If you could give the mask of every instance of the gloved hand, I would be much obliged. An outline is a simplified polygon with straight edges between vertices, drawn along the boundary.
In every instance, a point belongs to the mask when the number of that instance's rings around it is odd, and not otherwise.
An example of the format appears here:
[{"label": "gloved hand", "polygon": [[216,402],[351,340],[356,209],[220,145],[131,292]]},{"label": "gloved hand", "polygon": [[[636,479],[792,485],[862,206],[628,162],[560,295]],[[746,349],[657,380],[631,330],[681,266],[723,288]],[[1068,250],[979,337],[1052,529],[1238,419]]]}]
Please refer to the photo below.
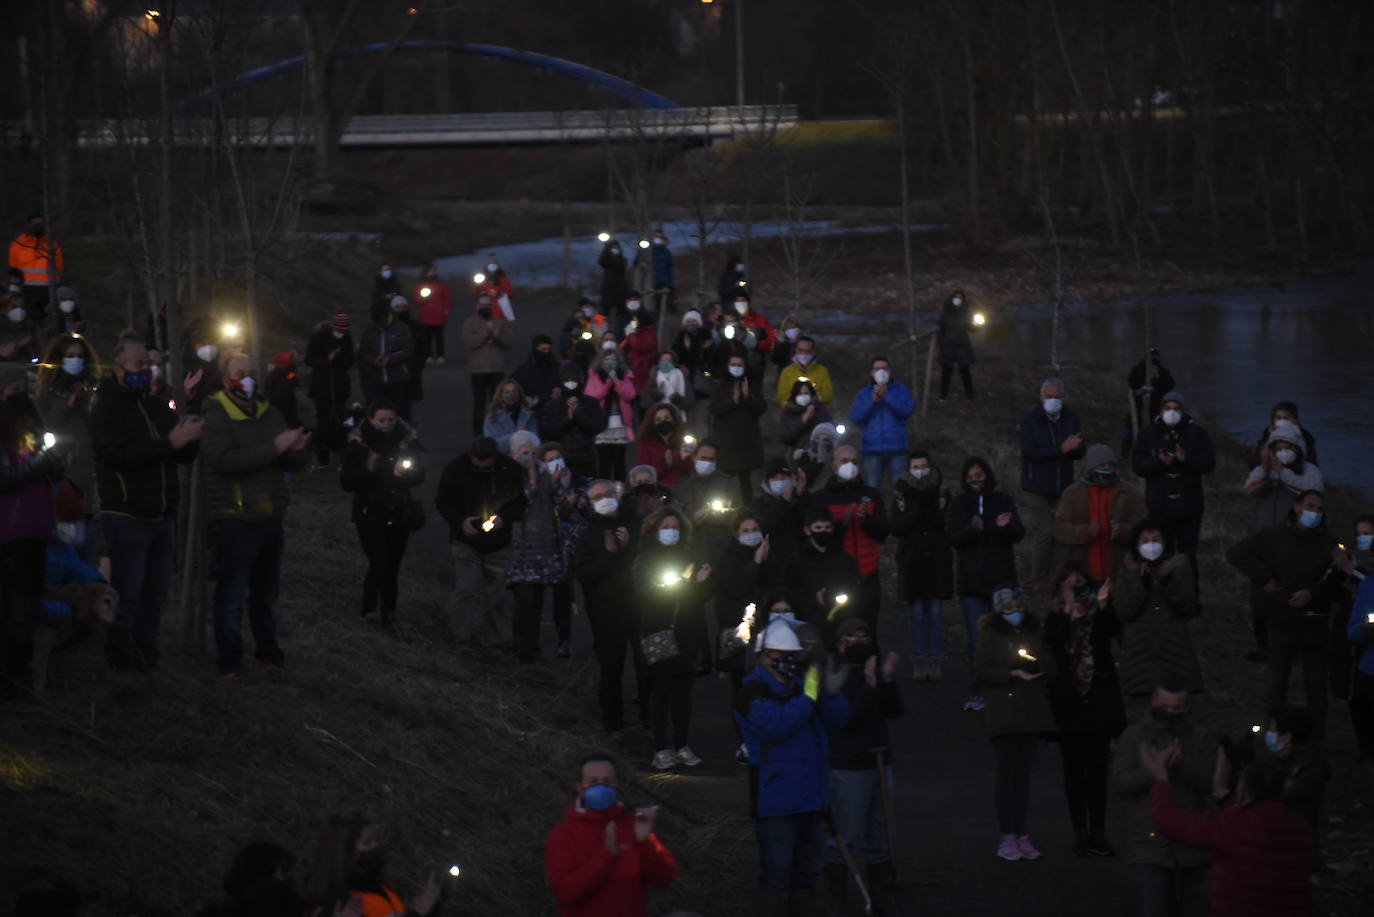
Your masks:
[{"label": "gloved hand", "polygon": [[824,686],[827,695],[837,694],[842,691],[848,675],[847,667],[838,665],[832,657],[827,664]]},{"label": "gloved hand", "polygon": [[804,694],[814,702],[818,702],[821,683],[821,674],[818,666],[813,664],[808,669],[804,682]]}]

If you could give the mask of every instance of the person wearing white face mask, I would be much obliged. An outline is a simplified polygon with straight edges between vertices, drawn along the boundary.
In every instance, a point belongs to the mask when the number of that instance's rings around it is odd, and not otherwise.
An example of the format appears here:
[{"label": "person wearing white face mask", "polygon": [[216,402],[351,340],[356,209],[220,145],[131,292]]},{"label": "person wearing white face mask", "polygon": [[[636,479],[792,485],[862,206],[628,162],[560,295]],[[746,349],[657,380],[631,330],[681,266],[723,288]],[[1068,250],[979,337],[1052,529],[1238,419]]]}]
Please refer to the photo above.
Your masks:
[{"label": "person wearing white face mask", "polygon": [[851,405],[850,417],[862,430],[862,447],[865,478],[870,485],[882,489],[885,474],[895,482],[906,470],[906,457],[908,450],[908,422],[916,407],[914,396],[906,386],[893,378],[891,363],[880,355],[870,362],[869,383],[858,390]]},{"label": "person wearing white face mask", "polygon": [[621,333],[630,319],[625,307],[628,293],[627,268],[627,261],[616,238],[612,238],[605,243],[598,259],[598,265],[603,271],[601,290],[600,309],[616,332]]},{"label": "person wearing white face mask", "polygon": [[725,266],[718,278],[717,291],[718,297],[721,304],[732,307],[737,293],[742,289],[747,289],[744,260],[737,254],[732,254],[727,257]]},{"label": "person wearing white face mask", "polygon": [[788,562],[794,555],[799,544],[805,500],[805,475],[791,467],[784,458],[772,458],[762,468],[762,481],[749,506],[749,514],[758,521],[760,529],[769,539],[770,549],[765,559],[764,580],[767,585],[774,586],[786,585],[785,569]]},{"label": "person wearing white face mask", "polygon": [[280,671],[285,661],[277,636],[277,606],[284,541],[283,517],[289,500],[285,474],[305,468],[311,435],[302,428],[289,429],[281,413],[258,394],[252,362],[244,355],[234,355],[225,362],[225,388],[207,398],[201,454],[206,470],[206,499],[209,510],[216,579],[213,606],[219,674],[235,680],[241,675],[243,662],[242,611],[246,601],[252,623],[256,660],[267,671]]},{"label": "person wearing white face mask", "polygon": [[58,288],[56,295],[57,301],[57,308],[53,313],[50,328],[50,334],[54,335],[78,333],[84,333],[86,329],[86,323],[82,310],[78,307],[76,291],[67,285]]},{"label": "person wearing white face mask", "polygon": [[372,295],[370,306],[385,305],[389,304],[393,296],[402,295],[401,285],[389,263],[382,263],[379,267],[374,280]]},{"label": "person wearing white face mask", "polygon": [[679,765],[694,767],[703,762],[689,746],[693,682],[709,671],[711,657],[703,606],[715,591],[711,564],[702,558],[692,542],[691,525],[683,513],[674,506],[666,506],[646,518],[641,529],[641,546],[632,568],[633,600],[639,611],[638,634],[646,663],[645,671],[656,752],[651,763],[656,770],[667,770]]},{"label": "person wearing white face mask", "polygon": [[1048,378],[1040,386],[1040,404],[1028,411],[1019,422],[1021,461],[1022,510],[1030,541],[1029,585],[1033,588],[1047,586],[1054,569],[1055,541],[1055,514],[1061,495],[1075,482],[1074,463],[1086,455],[1081,422],[1077,413],[1064,406],[1065,386],[1059,378]]},{"label": "person wearing white face mask", "polygon": [[722,473],[719,468],[719,447],[714,439],[704,439],[696,445],[692,458],[692,475],[673,486],[672,492],[678,503],[686,512],[696,531],[697,547],[704,557],[716,556],[730,538],[730,520],[738,502],[738,485],[732,476]]},{"label": "person wearing white face mask", "polygon": [[561,366],[559,389],[551,394],[540,415],[539,424],[541,435],[560,444],[563,458],[572,472],[575,480],[582,481],[594,476],[596,468],[596,452],[595,437],[604,427],[604,419],[599,402],[583,394],[583,374],[576,364],[569,362]]},{"label": "person wearing white face mask", "polygon": [[815,387],[809,379],[797,379],[792,385],[788,398],[783,404],[779,419],[779,440],[787,447],[804,446],[809,440],[813,431],[818,425],[831,423],[831,413],[829,407],[820,401]]},{"label": "person wearing white face mask", "polygon": [[833,384],[828,369],[816,361],[816,342],[810,336],[800,336],[794,346],[794,351],[791,362],[780,372],[776,390],[777,401],[781,405],[785,405],[791,397],[792,391],[797,381],[804,378],[812,384],[816,398],[820,403],[828,405],[833,397]]},{"label": "person wearing white face mask", "polygon": [[720,471],[737,476],[740,498],[746,501],[753,497],[752,472],[762,466],[764,460],[760,418],[767,410],[760,385],[747,374],[745,357],[733,354],[726,365],[726,375],[715,383],[709,407],[713,423],[713,437],[719,446],[719,467]]},{"label": "person wearing white face mask", "polygon": [[845,614],[860,616],[868,625],[871,632],[876,633],[881,603],[881,589],[879,579],[879,556],[881,545],[891,531],[880,490],[866,483],[861,476],[857,448],[844,443],[835,449],[832,465],[834,475],[826,486],[811,496],[809,505],[827,508],[833,518],[843,548],[856,562],[860,579],[857,596],[851,596]]},{"label": "person wearing white face mask", "polygon": [[1203,477],[1215,469],[1217,461],[1210,437],[1184,410],[1184,399],[1179,391],[1170,391],[1163,397],[1161,415],[1142,430],[1132,454],[1132,469],[1146,481],[1146,501],[1149,514],[1170,522],[1178,550],[1189,557],[1196,587],[1198,571],[1197,551],[1204,512]]},{"label": "person wearing white face mask", "polygon": [[4,294],[0,299],[0,313],[4,314],[0,321],[0,361],[9,361],[21,363],[29,363],[38,356],[38,328],[23,300],[19,294]]},{"label": "person wearing white face mask", "polygon": [[1325,726],[1329,662],[1328,619],[1332,603],[1342,597],[1341,577],[1330,575],[1338,544],[1326,529],[1325,499],[1318,491],[1304,491],[1292,504],[1288,518],[1229,547],[1225,559],[1264,593],[1260,613],[1267,623],[1268,710],[1272,716],[1287,704],[1288,682],[1293,664],[1301,662],[1308,709],[1314,721],[1314,735],[1320,740]]},{"label": "person wearing white face mask", "polygon": [[948,398],[954,367],[958,367],[966,397],[970,401],[974,399],[971,367],[977,361],[969,334],[980,327],[973,322],[973,310],[967,306],[963,290],[955,290],[944,306],[938,319],[937,338],[941,368],[940,400],[944,402]]},{"label": "person wearing white face mask", "polygon": [[318,324],[308,340],[303,362],[311,371],[306,393],[314,404],[316,415],[314,443],[316,465],[321,468],[330,464],[332,451],[343,451],[347,436],[343,427],[350,391],[350,372],[354,363],[354,344],[350,331],[349,314],[341,309],[334,312],[331,319]]},{"label": "person wearing white face mask", "polygon": [[1147,518],[1134,526],[1128,543],[1132,546],[1113,579],[1112,601],[1122,625],[1121,650],[1118,665],[1122,694],[1127,699],[1129,718],[1135,721],[1144,710],[1157,684],[1171,682],[1191,695],[1205,690],[1201,668],[1195,651],[1189,622],[1200,613],[1189,558],[1174,551],[1167,521]]}]

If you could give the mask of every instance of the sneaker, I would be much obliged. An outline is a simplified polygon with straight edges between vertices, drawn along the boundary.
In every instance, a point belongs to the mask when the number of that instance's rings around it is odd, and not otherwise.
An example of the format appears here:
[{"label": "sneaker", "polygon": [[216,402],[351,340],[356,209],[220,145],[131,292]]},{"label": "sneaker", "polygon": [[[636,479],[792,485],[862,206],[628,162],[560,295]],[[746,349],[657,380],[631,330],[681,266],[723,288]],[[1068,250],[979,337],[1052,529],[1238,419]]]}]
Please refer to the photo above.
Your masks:
[{"label": "sneaker", "polygon": [[970,695],[964,704],[962,709],[965,711],[974,712],[982,711],[984,708],[984,703],[982,697],[975,695]]},{"label": "sneaker", "polygon": [[676,751],[676,761],[688,767],[694,767],[702,764],[702,759],[697,755],[687,746],[683,746]]},{"label": "sneaker", "polygon": [[1028,836],[1023,835],[1015,838],[1016,845],[1019,849],[1022,859],[1029,860],[1039,860],[1042,856],[1041,852],[1033,846]]},{"label": "sneaker", "polygon": [[571,658],[570,642],[565,639],[559,642],[557,647],[556,654],[559,658]]},{"label": "sneaker", "polygon": [[749,765],[749,759],[747,747],[745,744],[741,743],[738,747],[735,756],[736,763],[739,765]]},{"label": "sneaker", "polygon": [[1015,836],[1011,835],[1004,835],[1001,840],[997,849],[997,856],[1002,859],[1008,861],[1020,861],[1023,857],[1019,845]]},{"label": "sneaker", "polygon": [[671,769],[677,762],[677,757],[672,749],[663,749],[656,752],[651,762],[652,767],[657,770],[663,771]]}]

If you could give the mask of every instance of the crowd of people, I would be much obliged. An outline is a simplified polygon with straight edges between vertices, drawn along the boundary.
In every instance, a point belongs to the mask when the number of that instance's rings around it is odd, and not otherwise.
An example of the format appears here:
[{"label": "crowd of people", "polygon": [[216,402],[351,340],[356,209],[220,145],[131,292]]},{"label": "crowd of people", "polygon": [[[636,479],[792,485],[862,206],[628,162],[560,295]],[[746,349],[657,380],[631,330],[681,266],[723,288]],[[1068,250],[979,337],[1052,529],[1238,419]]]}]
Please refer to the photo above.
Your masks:
[{"label": "crowd of people", "polygon": [[[1189,622],[1202,613],[1198,556],[1205,478],[1217,469],[1216,449],[1156,352],[1129,375],[1138,414],[1120,456],[1074,411],[1065,382],[1046,378],[1011,436],[1020,439],[1019,496],[999,486],[999,469],[982,456],[936,456],[911,437],[917,397],[888,358],[872,354],[857,380],[826,366],[827,351],[795,316],[773,324],[758,307],[741,258],[731,255],[718,281],[719,300],[681,313],[671,333],[656,324],[677,313],[667,235],[656,231],[632,269],[614,238],[603,245],[601,302],[582,299],[563,325],[529,335],[529,355],[508,372],[516,337],[511,281],[491,254],[459,327],[472,396],[472,440],[440,468],[434,507],[448,528],[455,586],[446,624],[453,645],[470,658],[542,659],[545,594],[552,600],[555,656],[570,656],[578,588],[598,667],[597,704],[608,743],[636,724],[654,739],[650,770],[693,769],[696,680],[714,672],[730,680],[737,763],[747,770],[759,855],[760,915],[811,914],[817,889],[838,909],[854,883],[886,909],[898,894],[891,847],[892,723],[904,716],[900,677],[925,685],[945,679],[944,603],[958,596],[967,660],[966,711],[985,713],[995,772],[996,857],[1039,861],[1029,816],[1030,780],[1046,737],[1058,740],[1073,856],[1113,857],[1106,809],[1124,805],[1142,915],[1201,913],[1210,863],[1212,913],[1299,914],[1317,870],[1328,690],[1347,700],[1362,751],[1374,755],[1374,516],[1362,516],[1341,545],[1328,526],[1315,440],[1290,402],[1276,404],[1241,488],[1256,499],[1256,531],[1230,545],[1225,558],[1253,584],[1254,659],[1267,665],[1264,729],[1230,741],[1204,732],[1194,711],[1207,686]],[[140,673],[159,667],[159,625],[174,575],[181,469],[199,467],[214,562],[213,620],[218,673],[230,682],[249,675],[241,623],[246,606],[256,672],[276,675],[287,663],[276,622],[291,474],[336,467],[366,561],[358,611],[392,633],[404,626],[400,564],[427,511],[414,490],[427,476],[417,412],[425,369],[446,364],[445,330],[456,297],[428,264],[408,296],[390,264],[380,264],[357,344],[345,309],[313,328],[301,357],[283,351],[264,372],[229,339],[193,322],[183,346],[184,379],[165,378],[165,341],[155,327],[121,333],[102,364],[69,288],[56,286],[61,254],[36,216],[12,247],[7,335],[0,342],[0,557],[6,690],[21,691],[36,630],[68,628],[80,609],[49,597],[57,586],[106,582],[119,596],[105,651],[112,669]],[[623,806],[614,758],[594,755],[581,762],[573,806],[548,840],[547,878],[563,914],[643,914],[645,887],[672,884],[676,863],[654,831],[654,811]],[[231,913],[333,913],[350,895],[362,914],[431,913],[441,897],[436,880],[405,902],[385,882],[372,825],[357,817],[330,821],[307,891],[271,887],[284,903]],[[971,400],[974,320],[964,291],[950,293],[938,321],[943,400],[957,368]],[[877,645],[883,621],[904,618],[908,654]],[[256,851],[260,883],[280,882],[282,851]],[[1302,666],[1306,706],[1288,705],[1293,665]]]}]

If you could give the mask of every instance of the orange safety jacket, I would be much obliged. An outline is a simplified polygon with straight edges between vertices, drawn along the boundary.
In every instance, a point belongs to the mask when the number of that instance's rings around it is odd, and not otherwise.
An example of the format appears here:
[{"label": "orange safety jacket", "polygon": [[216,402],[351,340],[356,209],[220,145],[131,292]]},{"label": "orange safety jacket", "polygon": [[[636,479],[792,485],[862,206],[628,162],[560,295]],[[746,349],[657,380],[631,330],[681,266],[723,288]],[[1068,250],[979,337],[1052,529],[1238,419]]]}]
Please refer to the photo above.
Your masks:
[{"label": "orange safety jacket", "polygon": [[[15,238],[11,243],[9,249],[9,265],[22,271],[25,285],[47,285],[58,282],[63,268],[63,255],[60,246],[53,242],[46,236],[39,238],[27,232]],[[58,276],[49,276],[49,244],[56,259],[56,271]]]}]

